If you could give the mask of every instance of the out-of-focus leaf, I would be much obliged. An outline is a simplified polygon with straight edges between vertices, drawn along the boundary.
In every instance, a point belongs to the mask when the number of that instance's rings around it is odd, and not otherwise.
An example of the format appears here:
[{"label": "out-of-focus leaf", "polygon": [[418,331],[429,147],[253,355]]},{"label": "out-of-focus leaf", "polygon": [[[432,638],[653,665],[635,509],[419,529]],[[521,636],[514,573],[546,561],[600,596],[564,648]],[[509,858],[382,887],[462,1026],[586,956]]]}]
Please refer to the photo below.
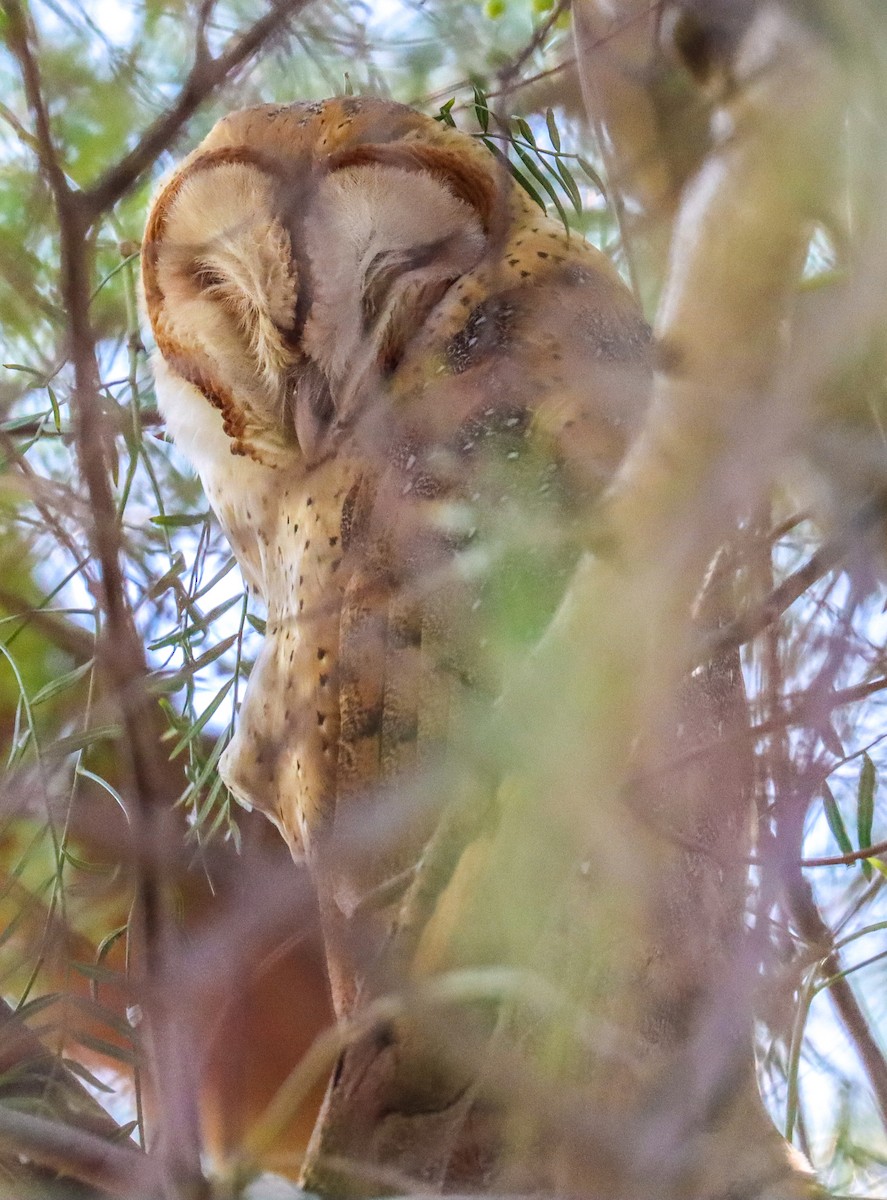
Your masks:
[{"label": "out-of-focus leaf", "polygon": [[555,188],[529,154],[516,144],[515,150],[525,167],[547,192],[556,208],[566,229],[569,229],[568,217]]},{"label": "out-of-focus leaf", "polygon": [[[874,804],[877,781],[875,765],[867,753],[863,757],[857,792],[857,832],[859,849],[872,845],[872,833],[874,813]],[[870,879],[872,871],[870,864],[864,860],[862,867],[864,875]]]},{"label": "out-of-focus leaf", "polygon": [[196,618],[188,625],[150,643],[149,649],[153,651],[170,646],[182,644],[190,640],[197,634],[205,634],[213,623],[226,612],[236,605],[242,603],[242,598],[240,594],[235,594],[222,602],[200,618]]},{"label": "out-of-focus leaf", "polygon": [[441,105],[438,113],[435,117],[436,120],[452,128],[456,128],[456,124],[451,111],[455,103],[455,97],[453,97]]},{"label": "out-of-focus leaf", "polygon": [[105,1094],[110,1095],[114,1094],[115,1089],[110,1085],[102,1081],[92,1072],[81,1063],[75,1059],[65,1056],[62,1060],[63,1064],[74,1074],[82,1079],[93,1088]]},{"label": "out-of-focus leaf", "polygon": [[518,117],[514,119],[514,123],[520,135],[529,145],[535,149],[537,145],[535,137],[531,128],[527,121],[523,118]]},{"label": "out-of-focus leaf", "polygon": [[604,197],[606,194],[606,188],[600,175],[590,163],[583,157],[577,156],[577,162],[583,172]]},{"label": "out-of-focus leaf", "polygon": [[108,723],[94,726],[81,732],[56,739],[50,748],[53,755],[64,756],[85,749],[102,741],[117,741],[123,734],[123,727],[116,723]]},{"label": "out-of-focus leaf", "polygon": [[189,728],[176,744],[170,754],[171,759],[176,758],[200,733],[218,709],[234,685],[235,679],[231,678],[227,681],[201,715]]},{"label": "out-of-focus leaf", "polygon": [[581,194],[577,185],[565,163],[562,158],[558,158],[555,163],[555,169],[560,181],[568,195],[578,216],[581,215],[583,208]]},{"label": "out-of-focus leaf", "polygon": [[34,695],[31,702],[33,708],[57,695],[67,690],[92,670],[94,665],[94,660],[90,659],[89,661],[78,666],[49,682]]},{"label": "out-of-focus leaf", "polygon": [[848,834],[835,798],[828,784],[823,784],[823,801],[824,811],[827,823],[843,854],[852,854],[853,846]]},{"label": "out-of-focus leaf", "polygon": [[57,432],[62,433],[61,417],[59,405],[55,391],[51,386],[47,385],[46,391],[50,401],[54,422]]},{"label": "out-of-focus leaf", "polygon": [[155,515],[150,518],[151,523],[161,528],[181,528],[203,523],[209,519],[212,513],[206,510],[200,513],[190,514],[165,514]]},{"label": "out-of-focus leaf", "polygon": [[247,613],[247,620],[251,627],[261,634],[264,635],[266,631],[267,624],[265,620],[251,613]]},{"label": "out-of-focus leaf", "polygon": [[546,122],[549,135],[553,148],[558,153],[561,149],[561,140],[553,110],[550,106],[546,111]]},{"label": "out-of-focus leaf", "polygon": [[473,89],[474,93],[474,110],[479,127],[484,134],[488,133],[490,115],[487,98],[479,86],[475,84]]},{"label": "out-of-focus leaf", "polygon": [[138,1065],[139,1057],[137,1053],[132,1050],[82,1031],[77,1034],[77,1040],[85,1047],[124,1064],[128,1067],[134,1067]]}]

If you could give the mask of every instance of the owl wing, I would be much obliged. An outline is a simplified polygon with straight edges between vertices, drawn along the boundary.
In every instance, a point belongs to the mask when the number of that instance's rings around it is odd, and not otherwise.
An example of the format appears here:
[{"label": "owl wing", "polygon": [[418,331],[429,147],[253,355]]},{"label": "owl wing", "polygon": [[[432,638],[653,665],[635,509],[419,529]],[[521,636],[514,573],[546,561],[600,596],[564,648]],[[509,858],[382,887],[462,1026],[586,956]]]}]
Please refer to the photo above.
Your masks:
[{"label": "owl wing", "polygon": [[[345,901],[348,907],[414,861],[434,819],[433,807],[422,820],[422,777],[444,758],[449,734],[474,703],[492,704],[510,663],[530,650],[559,602],[578,554],[590,543],[592,507],[619,462],[644,410],[650,379],[649,332],[624,285],[600,256],[535,211],[520,209],[500,260],[459,281],[433,311],[394,371],[363,403],[363,419],[350,430],[350,451],[370,465],[350,504],[344,541],[352,558],[343,597],[339,644],[340,728],[335,822],[354,859],[371,868]],[[403,822],[403,845],[397,849],[399,822]]]}]

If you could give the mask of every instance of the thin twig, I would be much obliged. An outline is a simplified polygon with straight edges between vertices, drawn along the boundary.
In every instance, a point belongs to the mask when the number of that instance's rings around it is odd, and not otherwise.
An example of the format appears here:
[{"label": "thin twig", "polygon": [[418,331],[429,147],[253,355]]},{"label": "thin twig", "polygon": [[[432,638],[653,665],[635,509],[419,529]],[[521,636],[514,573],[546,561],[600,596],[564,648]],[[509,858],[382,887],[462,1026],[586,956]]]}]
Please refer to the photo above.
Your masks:
[{"label": "thin twig", "polygon": [[[756,739],[774,732],[804,725],[814,718],[821,720],[838,708],[853,704],[887,689],[887,679],[879,679],[835,690],[822,696],[811,696],[811,690],[800,693],[793,693],[783,698],[782,711],[741,731],[741,736],[748,735]],[[815,705],[815,713],[810,711]]]},{"label": "thin twig", "polygon": [[0,102],[0,118],[6,121],[13,130],[21,142],[31,150],[39,152],[39,143],[36,137],[22,125],[16,116],[8,106]]},{"label": "thin twig", "polygon": [[[52,427],[47,427],[45,419],[36,420],[18,424],[13,428],[1,432],[10,438],[25,438],[44,437],[65,439],[71,437],[73,431],[65,426],[59,431]],[[121,406],[118,411],[121,427],[127,419],[130,428],[136,416],[141,427],[148,428],[155,428],[164,425],[163,418],[159,411],[151,409],[139,409],[136,413],[131,406]]]},{"label": "thin twig", "polygon": [[813,898],[809,885],[798,870],[789,889],[791,909],[800,931],[810,944],[826,949],[821,966],[824,975],[835,977],[828,989],[828,994],[837,1013],[860,1058],[875,1097],[882,1120],[887,1126],[887,1064],[849,982],[843,975],[843,970],[838,953],[834,950],[832,935],[822,918]]},{"label": "thin twig", "polygon": [[[797,751],[804,764],[796,780],[790,781],[787,771],[773,778],[777,799],[773,862],[781,868],[788,908],[805,940],[824,955],[818,971],[830,978],[829,997],[839,1019],[856,1049],[873,1091],[883,1122],[887,1128],[887,1064],[867,1019],[844,972],[833,934],[822,918],[807,879],[803,876],[800,864],[806,817],[821,780],[821,766],[815,754],[817,735],[814,727],[808,731],[803,748]],[[814,696],[820,688],[827,694],[833,689],[835,679],[847,659],[853,617],[859,605],[858,589],[852,588],[829,644],[825,659],[809,689]],[[782,762],[787,759],[788,747],[783,745],[775,761]],[[795,1100],[788,1108],[788,1121],[792,1121],[797,1105]],[[795,1070],[791,1090],[797,1089],[797,1074]]]},{"label": "thin twig", "polygon": [[806,858],[800,860],[800,865],[805,868],[821,867],[835,865],[849,865],[872,858],[877,858],[887,853],[887,840],[841,855]]},{"label": "thin twig", "polygon": [[542,45],[557,21],[568,8],[570,0],[558,0],[549,13],[547,17],[537,28],[527,43],[514,59],[498,72],[498,94],[510,95],[513,89],[513,83],[526,63]]},{"label": "thin twig", "polygon": [[20,621],[16,628],[16,633],[29,624],[73,660],[79,666],[88,662],[94,657],[95,641],[93,634],[56,613],[39,608],[14,592],[0,586],[0,607],[9,610],[8,617]]},{"label": "thin twig", "polygon": [[[723,732],[716,741],[708,741],[658,765],[655,772],[644,772],[633,775],[626,781],[626,794],[648,785],[654,778],[659,780],[671,774],[684,770],[697,762],[704,761],[718,749],[730,744],[748,740],[756,740],[775,731],[805,725],[809,719],[808,708],[811,698],[806,694],[792,694],[784,699],[791,705],[788,711],[754,724]],[[827,698],[816,698],[816,716],[820,718],[840,707],[857,702],[879,691],[887,690],[887,678],[834,690]],[[833,767],[841,766],[843,762],[836,762]]]},{"label": "thin twig", "polygon": [[[158,751],[162,729],[161,713],[146,684],[148,675],[145,653],[127,596],[121,561],[121,532],[110,482],[109,435],[101,404],[95,333],[90,321],[90,302],[93,290],[93,247],[87,234],[103,207],[70,187],[53,137],[44,98],[33,34],[20,0],[1,0],[7,20],[7,43],[19,66],[38,143],[38,157],[54,199],[60,240],[60,291],[67,318],[68,349],[74,376],[71,404],[78,468],[87,492],[91,512],[90,543],[100,571],[104,625],[97,643],[97,659],[121,714],[133,793],[132,830],[136,845],[146,849],[162,843],[162,829],[180,789],[179,774]],[[200,1159],[200,1137],[193,1072],[186,1077],[187,1059],[179,1045],[179,1029],[171,1019],[163,990],[164,940],[170,935],[165,919],[165,867],[148,859],[137,867],[137,907],[146,978],[153,984],[153,994],[145,997],[147,1025],[157,1073],[159,1091],[166,1099],[164,1154],[168,1195],[187,1181],[197,1197],[205,1188]],[[114,177],[127,188],[135,177],[122,173]],[[110,191],[101,203],[110,204],[116,197]]]},{"label": "thin twig", "polygon": [[194,62],[195,66],[204,67],[211,59],[207,38],[207,28],[217,0],[201,0],[198,13],[195,35],[195,41]]},{"label": "thin twig", "polygon": [[780,617],[815,583],[844,560],[859,538],[870,532],[887,519],[887,495],[878,495],[862,506],[854,517],[846,531],[823,544],[803,566],[783,580],[754,610],[723,628],[706,641],[703,658],[716,657],[730,649],[738,648],[750,641]]},{"label": "thin twig", "polygon": [[35,122],[35,136],[30,143],[37,154],[55,196],[69,193],[66,177],[55,149],[36,60],[30,51],[28,21],[25,12],[18,0],[3,0],[3,11],[7,18],[7,39],[9,47],[19,64],[27,103]]}]

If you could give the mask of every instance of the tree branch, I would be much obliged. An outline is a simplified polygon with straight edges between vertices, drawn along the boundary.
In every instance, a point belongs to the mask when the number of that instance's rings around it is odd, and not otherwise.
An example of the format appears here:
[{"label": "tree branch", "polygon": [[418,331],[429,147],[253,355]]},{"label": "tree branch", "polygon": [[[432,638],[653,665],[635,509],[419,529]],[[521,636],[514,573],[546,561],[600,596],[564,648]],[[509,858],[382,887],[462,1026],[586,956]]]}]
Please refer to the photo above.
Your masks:
[{"label": "tree branch", "polygon": [[557,0],[545,19],[541,22],[527,43],[514,59],[499,70],[497,74],[498,84],[496,94],[510,96],[515,80],[524,66],[542,45],[563,13],[567,10],[570,0]]},{"label": "tree branch", "polygon": [[265,44],[283,28],[287,21],[303,9],[310,0],[276,0],[271,9],[246,30],[232,39],[218,57],[212,58],[200,50],[200,38],[194,63],[175,101],[142,135],[133,149],[83,194],[84,208],[91,221],[115,204],[133,185],[142,173],[150,167],[161,153],[169,147],[184,125],[208,96],[227,81],[234,72],[263,48]]},{"label": "tree branch", "polygon": [[702,660],[719,656],[729,650],[738,648],[750,641],[781,616],[815,583],[842,562],[860,539],[887,521],[887,494],[881,494],[874,497],[856,513],[847,530],[823,544],[804,565],[785,579],[751,612],[719,630],[707,640]]},{"label": "tree branch", "polygon": [[92,659],[95,647],[94,636],[57,613],[40,608],[32,604],[16,593],[0,586],[0,607],[7,609],[10,617],[21,621],[16,627],[16,632],[30,625],[51,643],[73,659],[78,666],[83,665]]},{"label": "tree branch", "polygon": [[135,1148],[125,1149],[79,1129],[0,1105],[0,1146],[37,1164],[93,1186],[117,1198],[124,1196],[150,1196],[150,1164],[147,1157]]},{"label": "tree branch", "polygon": [[48,114],[44,100],[39,71],[36,60],[31,51],[28,19],[18,0],[3,0],[3,11],[7,18],[7,42],[20,67],[27,103],[34,119],[36,137],[30,143],[36,152],[55,196],[70,195],[70,190],[54,145]]},{"label": "tree branch", "polygon": [[883,1122],[887,1127],[887,1064],[849,982],[842,974],[843,969],[838,953],[834,950],[831,933],[823,920],[813,899],[810,886],[797,869],[788,889],[791,911],[803,936],[814,946],[825,948],[822,966],[826,976],[837,976],[827,990],[836,1012],[859,1056],[873,1092]]},{"label": "tree branch", "polygon": [[835,865],[850,865],[854,863],[887,854],[887,841],[882,841],[855,851],[840,855],[808,858],[800,860],[800,866],[804,868],[819,867]]},{"label": "tree branch", "polygon": [[[99,398],[99,374],[90,309],[92,293],[92,246],[87,234],[93,219],[101,210],[69,187],[48,119],[33,38],[20,0],[1,0],[8,23],[10,48],[19,65],[39,146],[39,158],[54,197],[59,233],[61,266],[59,288],[67,322],[68,351],[74,377],[71,401],[77,462],[91,510],[90,544],[100,571],[104,625],[96,646],[97,661],[120,710],[134,802],[130,820],[136,847],[143,850],[163,843],[163,829],[180,789],[179,772],[158,749],[163,728],[160,711],[146,684],[149,670],[128,599],[121,562],[121,532],[110,480],[110,465],[106,451],[110,438]],[[159,1092],[165,1099],[163,1153],[171,1195],[182,1181],[191,1180],[197,1195],[202,1185],[199,1126],[194,1091],[197,1082],[187,1070],[187,1056],[180,1045],[180,1029],[171,1019],[163,989],[165,940],[169,935],[165,915],[165,867],[148,856],[136,869],[136,912],[143,956],[143,979],[151,984],[151,993],[143,995]],[[136,176],[118,176],[125,189]]]}]

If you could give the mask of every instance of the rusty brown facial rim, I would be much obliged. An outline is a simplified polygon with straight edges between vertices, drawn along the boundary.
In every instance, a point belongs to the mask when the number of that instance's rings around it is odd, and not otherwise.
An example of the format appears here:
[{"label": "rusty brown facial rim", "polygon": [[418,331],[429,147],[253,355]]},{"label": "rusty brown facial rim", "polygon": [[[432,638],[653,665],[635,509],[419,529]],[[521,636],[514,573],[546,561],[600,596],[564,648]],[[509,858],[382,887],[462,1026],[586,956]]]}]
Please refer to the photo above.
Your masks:
[{"label": "rusty brown facial rim", "polygon": [[224,430],[231,442],[231,452],[257,458],[246,439],[246,415],[231,392],[216,376],[208,357],[197,347],[187,347],[165,330],[161,318],[165,298],[157,276],[158,247],[164,236],[170,208],[178,196],[184,183],[196,172],[211,169],[224,164],[250,164],[273,176],[279,176],[279,169],[273,160],[247,147],[226,147],[205,153],[175,175],[153,204],[147,221],[142,250],[142,277],[146,308],[160,353],[181,378],[196,388],[211,405],[220,411]]}]

